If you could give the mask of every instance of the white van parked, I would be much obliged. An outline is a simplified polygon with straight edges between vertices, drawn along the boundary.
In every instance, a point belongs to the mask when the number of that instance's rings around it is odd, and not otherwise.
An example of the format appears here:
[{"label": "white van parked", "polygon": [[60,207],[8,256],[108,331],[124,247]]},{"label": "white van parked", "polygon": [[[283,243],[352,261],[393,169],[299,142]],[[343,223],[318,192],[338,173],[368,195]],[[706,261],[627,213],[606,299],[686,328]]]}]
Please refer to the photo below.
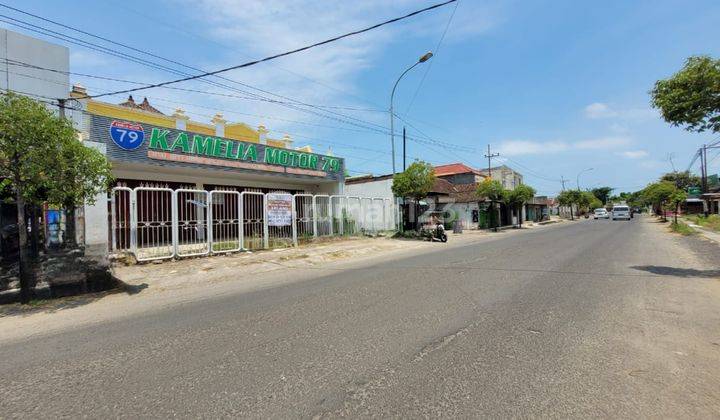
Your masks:
[{"label": "white van parked", "polygon": [[631,220],[630,208],[625,205],[617,205],[612,208],[611,215],[612,220]]}]

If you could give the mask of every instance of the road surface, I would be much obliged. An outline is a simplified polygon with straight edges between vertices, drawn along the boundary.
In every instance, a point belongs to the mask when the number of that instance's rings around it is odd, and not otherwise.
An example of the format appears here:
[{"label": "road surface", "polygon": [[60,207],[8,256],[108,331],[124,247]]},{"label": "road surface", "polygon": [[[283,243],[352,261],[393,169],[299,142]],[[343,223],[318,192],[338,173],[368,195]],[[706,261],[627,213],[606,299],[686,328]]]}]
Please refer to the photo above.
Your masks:
[{"label": "road surface", "polygon": [[513,234],[499,233],[501,240],[455,247],[437,244],[437,252],[345,270],[319,270],[315,278],[249,293],[240,293],[189,302],[159,311],[0,345],[0,417],[243,417],[247,418],[369,416],[398,417],[482,416],[625,417],[719,417],[720,409],[720,270],[698,255],[687,239],[672,235],[646,218],[626,221],[587,220]]}]

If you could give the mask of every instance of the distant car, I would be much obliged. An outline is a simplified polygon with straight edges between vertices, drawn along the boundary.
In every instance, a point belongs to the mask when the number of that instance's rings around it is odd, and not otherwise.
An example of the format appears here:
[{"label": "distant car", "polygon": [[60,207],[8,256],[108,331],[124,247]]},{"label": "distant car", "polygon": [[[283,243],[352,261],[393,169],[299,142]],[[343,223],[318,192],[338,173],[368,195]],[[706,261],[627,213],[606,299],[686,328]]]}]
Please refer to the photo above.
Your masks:
[{"label": "distant car", "polygon": [[630,210],[628,206],[614,206],[611,212],[612,213],[611,218],[612,216],[612,220],[629,220],[631,219],[631,215]]},{"label": "distant car", "polygon": [[594,219],[600,219],[604,218],[605,219],[609,219],[609,213],[606,209],[602,208],[599,208],[594,210]]}]

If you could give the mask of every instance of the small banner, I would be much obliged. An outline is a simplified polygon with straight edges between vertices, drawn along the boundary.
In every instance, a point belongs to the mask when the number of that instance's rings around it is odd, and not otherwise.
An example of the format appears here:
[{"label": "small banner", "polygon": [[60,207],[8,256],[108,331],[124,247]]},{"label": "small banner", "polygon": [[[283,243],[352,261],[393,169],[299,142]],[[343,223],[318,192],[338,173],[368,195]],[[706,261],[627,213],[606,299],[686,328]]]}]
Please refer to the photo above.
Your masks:
[{"label": "small banner", "polygon": [[266,198],[267,210],[268,226],[288,226],[292,225],[292,204],[293,196],[288,194],[282,194],[268,193]]}]

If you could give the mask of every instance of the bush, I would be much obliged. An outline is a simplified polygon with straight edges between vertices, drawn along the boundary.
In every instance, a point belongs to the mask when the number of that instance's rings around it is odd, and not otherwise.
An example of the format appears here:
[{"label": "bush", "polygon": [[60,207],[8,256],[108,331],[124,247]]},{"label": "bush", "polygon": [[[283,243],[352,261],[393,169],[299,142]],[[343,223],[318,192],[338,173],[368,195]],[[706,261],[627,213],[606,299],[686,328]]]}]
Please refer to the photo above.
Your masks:
[{"label": "bush", "polygon": [[709,229],[716,231],[720,231],[720,215],[712,214],[707,217],[703,216],[699,216],[688,217],[688,219],[692,221],[696,224]]},{"label": "bush", "polygon": [[684,235],[691,235],[695,233],[695,231],[689,226],[686,223],[682,222],[672,222],[670,226],[671,230],[674,232]]}]

